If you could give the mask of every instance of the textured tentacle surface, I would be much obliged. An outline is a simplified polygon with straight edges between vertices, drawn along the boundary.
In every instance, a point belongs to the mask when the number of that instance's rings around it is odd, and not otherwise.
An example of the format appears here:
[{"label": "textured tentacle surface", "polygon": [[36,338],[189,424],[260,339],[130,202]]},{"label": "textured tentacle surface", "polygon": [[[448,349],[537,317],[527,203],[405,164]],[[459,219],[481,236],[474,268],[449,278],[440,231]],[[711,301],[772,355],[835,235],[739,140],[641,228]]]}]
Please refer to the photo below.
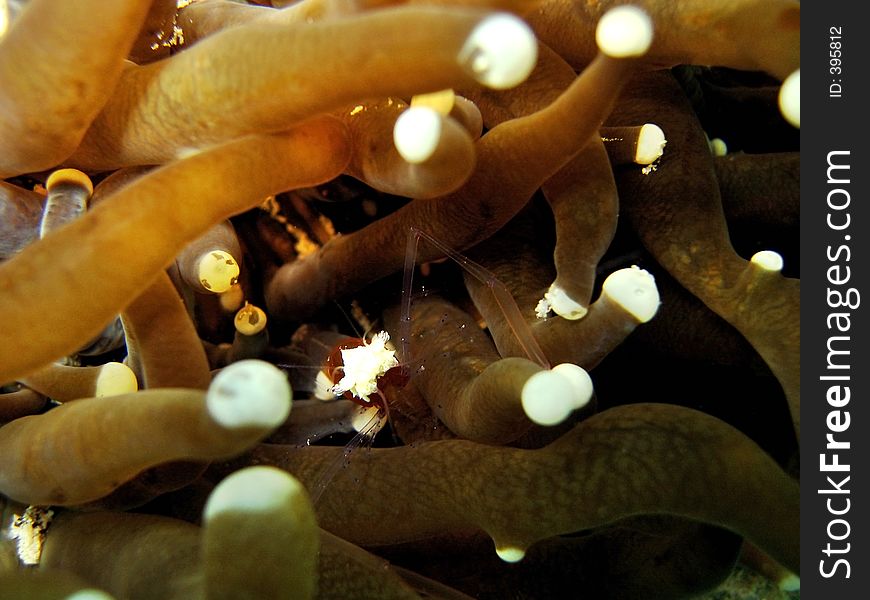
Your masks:
[{"label": "textured tentacle surface", "polygon": [[[464,441],[433,442],[416,447],[369,451],[352,462],[345,476],[335,480],[322,496],[318,510],[322,527],[360,544],[388,544],[426,537],[441,531],[485,530],[494,540],[497,551],[517,557],[536,541],[605,524],[631,515],[664,513],[684,516],[725,526],[746,536],[790,568],[798,569],[798,486],[766,454],[736,430],[702,413],[672,406],[642,404],[613,409],[592,417],[546,448],[534,451],[480,446]],[[285,468],[305,482],[313,481],[324,463],[336,459],[337,448],[297,450],[265,444],[254,450],[253,460]],[[764,498],[750,514],[739,508],[748,498]],[[523,480],[524,495],[515,495],[509,482]],[[350,508],[341,500],[349,494],[358,499]]]},{"label": "textured tentacle surface", "polygon": [[[648,16],[618,0],[325,0],[233,2],[0,0],[0,442],[0,593],[62,595],[90,586],[124,597],[432,597],[688,597],[715,586],[732,568],[741,536],[790,569],[798,567],[798,519],[795,430],[799,430],[799,326],[798,235],[799,98],[790,95],[799,63],[799,3],[793,0],[636,0]],[[380,415],[363,425],[357,398],[327,401],[340,370],[367,371],[339,362],[341,340],[377,338],[387,328],[403,362],[399,370],[374,379]],[[107,398],[103,378],[130,365],[142,390]],[[343,539],[317,534],[308,495],[282,472],[245,468],[266,463],[291,471],[312,491],[320,523]],[[44,567],[20,579],[16,552],[30,563],[45,540]],[[704,134],[742,152],[714,158]],[[788,76],[785,96],[789,121],[777,109],[778,81]],[[646,127],[654,132],[647,161],[636,157]],[[57,521],[47,525],[51,507],[20,507],[8,498],[54,505]],[[247,370],[268,360],[269,386]],[[59,186],[60,175],[76,165],[85,175]],[[301,401],[288,418],[287,381]],[[582,410],[569,389],[595,393]],[[437,264],[445,255],[471,271],[464,284],[455,264]]]}]

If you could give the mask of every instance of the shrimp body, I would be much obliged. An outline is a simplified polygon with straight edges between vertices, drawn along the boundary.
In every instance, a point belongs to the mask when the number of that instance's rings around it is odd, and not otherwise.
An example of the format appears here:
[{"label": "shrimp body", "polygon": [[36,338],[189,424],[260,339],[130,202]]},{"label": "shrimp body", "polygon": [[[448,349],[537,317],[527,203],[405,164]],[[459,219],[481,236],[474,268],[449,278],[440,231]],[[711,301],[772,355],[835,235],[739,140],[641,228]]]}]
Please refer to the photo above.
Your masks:
[{"label": "shrimp body", "polygon": [[[364,407],[383,406],[384,402],[378,386],[378,381],[400,365],[395,355],[395,350],[387,348],[386,343],[390,340],[388,332],[380,331],[368,342],[361,338],[347,338],[339,342],[328,356],[326,362],[325,373],[333,385],[330,391],[337,396],[342,396]],[[371,397],[377,395],[377,400]]]}]

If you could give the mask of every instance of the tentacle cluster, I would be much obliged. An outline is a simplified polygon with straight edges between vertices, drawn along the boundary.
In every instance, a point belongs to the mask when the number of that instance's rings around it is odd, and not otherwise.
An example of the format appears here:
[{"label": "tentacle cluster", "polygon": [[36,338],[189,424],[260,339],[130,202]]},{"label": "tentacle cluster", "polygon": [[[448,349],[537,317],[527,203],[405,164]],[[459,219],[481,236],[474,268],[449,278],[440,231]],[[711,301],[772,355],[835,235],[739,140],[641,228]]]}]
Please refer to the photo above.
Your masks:
[{"label": "tentacle cluster", "polygon": [[[795,0],[657,0],[578,2],[567,0],[302,0],[295,2],[29,0],[0,3],[0,354],[0,588],[20,597],[219,598],[494,597],[508,581],[527,596],[682,597],[713,588],[728,574],[744,537],[773,574],[799,568],[796,444],[799,433],[799,283],[796,251],[799,102],[799,3]],[[355,371],[342,350],[366,363],[374,347],[388,359],[364,385],[337,385]],[[707,135],[724,139],[734,152],[715,157]]]}]

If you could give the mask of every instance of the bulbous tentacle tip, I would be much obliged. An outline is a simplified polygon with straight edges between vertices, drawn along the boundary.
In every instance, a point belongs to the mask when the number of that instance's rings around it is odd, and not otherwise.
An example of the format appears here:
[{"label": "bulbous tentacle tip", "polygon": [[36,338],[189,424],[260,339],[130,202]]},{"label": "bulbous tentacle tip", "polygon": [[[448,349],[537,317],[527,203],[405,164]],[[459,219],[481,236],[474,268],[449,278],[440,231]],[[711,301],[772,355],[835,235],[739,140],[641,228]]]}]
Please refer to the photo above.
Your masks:
[{"label": "bulbous tentacle tip", "polygon": [[768,250],[758,252],[753,255],[750,261],[752,264],[768,272],[781,272],[784,264],[782,256],[778,252]]},{"label": "bulbous tentacle tip", "polygon": [[781,113],[788,123],[799,129],[800,127],[800,69],[797,69],[786,78],[781,87],[778,99],[779,108]]},{"label": "bulbous tentacle tip", "polygon": [[456,102],[456,94],[452,88],[446,89],[424,94],[417,94],[411,98],[410,107],[427,107],[432,109],[443,115],[448,115],[454,107]]},{"label": "bulbous tentacle tip", "polygon": [[534,423],[545,426],[553,426],[563,422],[573,409],[573,403],[570,399],[573,389],[570,380],[549,370],[537,372],[528,379],[522,389],[521,400],[525,414]]},{"label": "bulbous tentacle tip", "polygon": [[527,78],[533,69],[537,59],[538,50],[536,37],[530,27],[522,19],[507,13],[497,13],[482,20],[472,31],[459,54],[459,60],[470,72],[474,78],[482,84],[495,89],[506,89],[516,86]]},{"label": "bulbous tentacle tip", "polygon": [[69,595],[64,596],[64,600],[114,600],[115,597],[107,593],[97,589],[91,588],[87,588],[76,591]]},{"label": "bulbous tentacle tip", "polygon": [[306,492],[303,486],[295,477],[277,468],[268,466],[255,466],[239,470],[220,482],[211,493],[204,507],[203,518],[206,522],[224,513],[264,513],[272,511],[293,502],[297,498],[304,497]]},{"label": "bulbous tentacle tip", "polygon": [[50,192],[55,186],[62,184],[71,184],[82,188],[89,196],[93,194],[94,187],[90,177],[81,171],[71,168],[65,168],[53,171],[47,179],[45,184],[46,190]]},{"label": "bulbous tentacle tip", "polygon": [[527,417],[534,423],[544,426],[553,426],[562,423],[575,410],[587,404],[592,394],[592,382],[585,370],[571,363],[563,363],[552,369],[539,371],[530,377],[523,386],[521,394],[521,402]]},{"label": "bulbous tentacle tip", "polygon": [[728,155],[728,150],[727,143],[720,138],[714,138],[708,141],[711,154],[715,157],[722,157]]},{"label": "bulbous tentacle tip", "polygon": [[252,336],[257,334],[265,329],[267,322],[267,315],[261,308],[246,302],[244,306],[237,312],[234,318],[234,326],[236,331],[247,336]]},{"label": "bulbous tentacle tip", "polygon": [[553,282],[544,295],[544,301],[549,310],[551,310],[557,315],[568,320],[578,320],[584,317],[588,312],[588,308],[575,300],[560,286]]},{"label": "bulbous tentacle tip", "polygon": [[610,10],[599,20],[596,30],[596,42],[601,52],[613,58],[633,58],[643,56],[650,48],[653,38],[653,26],[652,21],[647,13],[639,7],[630,5],[622,5]]},{"label": "bulbous tentacle tip", "polygon": [[366,408],[362,406],[358,406],[351,419],[351,427],[358,433],[372,433],[374,427],[379,431],[384,422],[378,422],[382,417],[382,409],[377,406]]},{"label": "bulbous tentacle tip", "polygon": [[214,250],[203,255],[198,262],[198,279],[205,289],[214,293],[222,293],[228,291],[238,280],[240,272],[238,261],[228,252],[218,250]]},{"label": "bulbous tentacle tip", "polygon": [[571,384],[573,389],[574,410],[582,408],[588,404],[592,397],[594,389],[592,380],[589,374],[584,368],[572,363],[562,363],[553,367],[552,371],[567,379]]},{"label": "bulbous tentacle tip", "polygon": [[404,160],[413,164],[423,163],[431,157],[437,148],[441,136],[442,126],[441,116],[436,110],[423,106],[412,106],[402,113],[396,121],[393,132],[394,142],[397,150]]},{"label": "bulbous tentacle tip", "polygon": [[101,368],[96,380],[95,391],[95,397],[109,396],[132,393],[138,391],[138,381],[134,372],[126,365],[122,363],[112,361],[104,364]]},{"label": "bulbous tentacle tip", "polygon": [[206,399],[209,414],[220,425],[229,429],[239,429],[247,427],[276,427],[285,421],[289,415],[292,404],[292,390],[284,373],[272,364],[260,360],[250,359],[236,362],[224,368],[213,380],[208,390]]},{"label": "bulbous tentacle tip", "polygon": [[651,123],[647,123],[642,126],[638,135],[638,139],[634,163],[644,165],[652,164],[663,155],[665,146],[667,142],[664,132],[658,125]]},{"label": "bulbous tentacle tip", "polygon": [[526,551],[523,549],[513,546],[496,546],[496,554],[505,562],[510,563],[516,563],[521,561],[525,557]]},{"label": "bulbous tentacle tip", "polygon": [[603,283],[602,294],[620,306],[640,323],[645,323],[654,317],[660,304],[660,297],[656,286],[654,277],[648,272],[635,266],[614,271]]}]

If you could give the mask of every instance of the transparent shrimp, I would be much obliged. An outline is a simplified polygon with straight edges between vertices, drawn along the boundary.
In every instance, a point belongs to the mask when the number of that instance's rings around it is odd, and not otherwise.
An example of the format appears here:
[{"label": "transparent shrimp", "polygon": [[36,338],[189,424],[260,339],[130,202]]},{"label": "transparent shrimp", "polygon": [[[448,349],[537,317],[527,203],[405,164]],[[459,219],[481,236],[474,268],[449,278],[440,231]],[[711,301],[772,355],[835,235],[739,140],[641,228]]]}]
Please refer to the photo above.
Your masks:
[{"label": "transparent shrimp", "polygon": [[[312,388],[316,397],[344,403],[339,410],[343,416],[352,409],[350,403],[354,403],[353,429],[358,432],[346,445],[340,457],[325,467],[309,490],[315,503],[339,472],[348,465],[354,452],[361,448],[371,447],[377,435],[390,420],[389,404],[383,391],[387,387],[403,388],[410,380],[414,365],[424,364],[426,351],[414,351],[411,347],[411,309],[414,296],[413,287],[420,239],[432,245],[471,275],[486,285],[492,292],[528,359],[545,369],[549,369],[550,365],[507,287],[488,270],[420,229],[410,228],[407,245],[400,304],[400,333],[398,341],[401,363],[394,357],[395,351],[389,347],[389,335],[383,331],[375,333],[368,340],[363,337],[351,337],[333,332],[321,332],[307,337],[302,344],[315,363],[321,365]],[[333,421],[335,431],[340,427],[347,432],[347,417]],[[357,372],[367,369],[365,377],[357,377]],[[358,358],[363,368],[349,362]],[[309,435],[307,442],[318,438]]]},{"label": "transparent shrimp", "polygon": [[383,376],[388,381],[395,381],[397,362],[378,374],[374,382],[374,390],[352,384],[346,389],[339,386],[345,375],[345,357],[380,348],[379,340],[385,341],[390,338],[383,332],[376,334],[371,342],[362,337],[352,337],[331,331],[319,331],[308,328],[297,335],[297,341],[302,349],[295,357],[294,363],[280,362],[278,366],[288,372],[295,390],[310,392],[315,399],[296,401],[290,420],[273,441],[301,446],[309,445],[332,434],[357,432],[345,446],[342,455],[326,467],[309,490],[313,503],[317,501],[337,473],[349,463],[352,453],[362,447],[370,447],[390,418],[385,398],[376,385]]},{"label": "transparent shrimp", "polygon": [[[278,443],[306,446],[332,435],[357,431],[352,439],[346,444],[340,457],[326,466],[309,489],[312,502],[316,503],[336,475],[349,464],[352,454],[360,448],[371,447],[377,434],[385,427],[388,421],[387,403],[379,391],[365,400],[346,392],[340,396],[333,395],[328,399],[303,400],[295,402],[291,419],[272,441]],[[334,368],[327,365],[318,371],[318,376],[323,376],[327,370]],[[324,388],[322,384],[311,386],[312,390],[318,389],[322,395]],[[336,351],[340,351],[340,347],[336,346]],[[279,365],[286,368],[290,365]],[[360,338],[346,338],[356,340]]]}]

